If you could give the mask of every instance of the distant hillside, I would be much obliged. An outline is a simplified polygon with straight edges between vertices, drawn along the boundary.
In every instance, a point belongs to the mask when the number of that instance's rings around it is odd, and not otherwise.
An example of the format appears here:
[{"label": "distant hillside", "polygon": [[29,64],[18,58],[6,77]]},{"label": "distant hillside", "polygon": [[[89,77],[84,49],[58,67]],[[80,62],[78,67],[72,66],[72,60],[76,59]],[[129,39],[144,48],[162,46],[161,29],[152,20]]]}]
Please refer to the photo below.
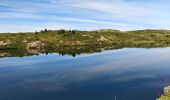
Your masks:
[{"label": "distant hillside", "polygon": [[121,32],[119,30],[109,29],[98,29],[100,30],[96,30],[94,31],[101,32]]}]

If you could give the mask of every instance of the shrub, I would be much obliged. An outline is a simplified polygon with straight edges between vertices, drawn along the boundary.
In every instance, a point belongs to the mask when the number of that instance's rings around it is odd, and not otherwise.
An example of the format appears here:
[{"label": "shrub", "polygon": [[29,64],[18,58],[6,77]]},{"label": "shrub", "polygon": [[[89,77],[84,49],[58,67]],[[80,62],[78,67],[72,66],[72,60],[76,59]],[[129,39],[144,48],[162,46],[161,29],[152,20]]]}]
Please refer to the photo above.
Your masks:
[{"label": "shrub", "polygon": [[45,28],[44,32],[48,32],[49,31]]},{"label": "shrub", "polygon": [[65,30],[63,29],[59,30],[58,31],[59,34],[64,34],[65,32]]}]

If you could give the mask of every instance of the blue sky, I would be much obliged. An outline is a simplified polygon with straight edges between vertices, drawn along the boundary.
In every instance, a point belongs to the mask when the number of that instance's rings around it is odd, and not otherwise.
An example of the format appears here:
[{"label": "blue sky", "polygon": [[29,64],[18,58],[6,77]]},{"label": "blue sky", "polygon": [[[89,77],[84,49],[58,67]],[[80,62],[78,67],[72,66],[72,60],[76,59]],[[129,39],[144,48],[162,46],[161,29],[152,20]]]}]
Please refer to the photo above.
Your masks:
[{"label": "blue sky", "polygon": [[148,29],[170,29],[170,0],[0,0],[0,32],[16,32],[33,31],[40,30],[45,28],[50,29],[70,29],[87,30],[104,29],[102,28],[111,29],[127,30]]}]

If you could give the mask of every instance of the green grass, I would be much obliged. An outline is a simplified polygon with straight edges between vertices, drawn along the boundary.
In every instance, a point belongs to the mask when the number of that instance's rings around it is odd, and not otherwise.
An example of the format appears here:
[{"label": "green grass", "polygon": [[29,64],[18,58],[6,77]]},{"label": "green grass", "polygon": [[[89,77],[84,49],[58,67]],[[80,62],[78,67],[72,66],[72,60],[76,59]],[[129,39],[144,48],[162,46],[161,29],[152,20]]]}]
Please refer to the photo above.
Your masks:
[{"label": "green grass", "polygon": [[[41,41],[47,43],[48,46],[55,48],[55,47],[66,46],[87,46],[106,45],[113,45],[117,44],[118,46],[127,47],[162,47],[169,46],[170,44],[170,31],[168,30],[145,30],[129,31],[123,32],[125,31],[111,30],[107,30],[87,31],[77,31],[57,30],[54,31],[50,30],[44,30],[46,31],[27,33],[6,33],[0,34],[0,41],[10,41],[11,43],[10,45],[3,47],[4,46],[0,46],[0,48],[12,48],[24,49],[28,43],[32,42],[33,41]],[[103,41],[101,38],[101,37],[105,39]]]},{"label": "green grass", "polygon": [[156,100],[170,100],[170,94],[166,94],[168,95],[162,96],[158,99]]}]

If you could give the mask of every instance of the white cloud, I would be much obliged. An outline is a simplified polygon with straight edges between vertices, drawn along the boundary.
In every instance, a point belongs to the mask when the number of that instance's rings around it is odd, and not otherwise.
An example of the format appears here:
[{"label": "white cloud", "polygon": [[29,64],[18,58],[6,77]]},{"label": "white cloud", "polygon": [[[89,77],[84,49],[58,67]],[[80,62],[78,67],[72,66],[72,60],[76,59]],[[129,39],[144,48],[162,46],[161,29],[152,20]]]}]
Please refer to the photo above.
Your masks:
[{"label": "white cloud", "polygon": [[[27,1],[26,3],[24,2],[4,1],[0,4],[0,6],[6,6],[9,11],[3,12],[2,12],[0,8],[0,22],[1,20],[0,26],[1,32],[12,31],[14,31],[10,29],[14,29],[11,24],[15,24],[19,26],[28,26],[23,29],[24,30],[28,30],[33,31],[36,29],[40,29],[38,28],[34,28],[35,25],[42,26],[47,26],[47,28],[51,28],[50,26],[54,25],[55,26],[59,28],[63,27],[64,28],[68,27],[71,28],[81,29],[85,30],[98,28],[114,28],[126,30],[136,29],[153,28],[166,28],[170,27],[170,24],[168,23],[170,15],[169,14],[168,6],[167,5],[169,2],[165,0],[163,2],[159,3],[153,2],[149,2],[146,4],[147,1],[143,1],[138,2],[126,0],[88,0],[84,1],[76,0],[46,0],[46,2],[45,3],[40,1],[35,2]],[[14,22],[9,23],[8,19],[16,19],[16,21]],[[32,20],[34,20],[29,22],[29,24],[27,23],[27,19]],[[23,19],[25,20],[22,25],[17,23],[22,23]],[[19,28],[15,27],[15,30],[20,30]],[[37,20],[44,20],[41,22],[37,21]],[[30,26],[30,22],[32,22],[32,25]],[[5,26],[9,26],[7,28],[3,27]]]}]

